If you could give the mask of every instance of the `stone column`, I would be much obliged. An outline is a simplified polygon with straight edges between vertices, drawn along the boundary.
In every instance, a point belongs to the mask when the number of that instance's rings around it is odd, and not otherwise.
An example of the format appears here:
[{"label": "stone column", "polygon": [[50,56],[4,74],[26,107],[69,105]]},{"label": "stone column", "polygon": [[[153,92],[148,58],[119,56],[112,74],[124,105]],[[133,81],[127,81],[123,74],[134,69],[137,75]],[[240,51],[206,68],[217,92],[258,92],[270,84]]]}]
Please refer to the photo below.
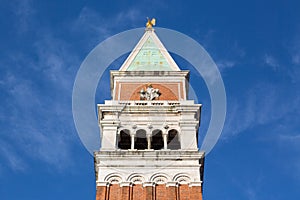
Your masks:
[{"label": "stone column", "polygon": [[148,124],[148,133],[146,133],[147,135],[146,134],[147,139],[147,143],[148,149],[151,149],[151,143],[152,129],[153,128],[152,124]]},{"label": "stone column", "polygon": [[137,126],[134,124],[132,127],[131,132],[130,130],[131,142],[131,149],[132,151],[135,147],[134,148],[135,138]]},{"label": "stone column", "polygon": [[151,149],[151,134],[147,134],[147,149]]},{"label": "stone column", "polygon": [[166,151],[167,147],[167,139],[169,126],[166,124],[165,124],[163,128],[164,128],[163,132],[163,136],[164,148]]},{"label": "stone column", "polygon": [[166,130],[163,134],[164,150],[165,149],[167,149],[167,134],[168,134]]},{"label": "stone column", "polygon": [[134,148],[134,144],[135,140],[134,142],[135,138],[135,134],[137,133],[134,132],[130,134],[131,138],[131,150],[135,149]]}]

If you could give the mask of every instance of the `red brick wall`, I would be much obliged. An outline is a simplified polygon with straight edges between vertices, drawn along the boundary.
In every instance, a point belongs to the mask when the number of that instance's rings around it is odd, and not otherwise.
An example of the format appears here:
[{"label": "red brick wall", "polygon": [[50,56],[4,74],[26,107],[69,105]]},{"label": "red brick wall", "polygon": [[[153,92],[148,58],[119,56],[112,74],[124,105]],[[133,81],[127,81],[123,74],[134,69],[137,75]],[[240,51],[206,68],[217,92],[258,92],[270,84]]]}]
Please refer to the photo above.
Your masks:
[{"label": "red brick wall", "polygon": [[142,200],[146,199],[144,197],[144,189],[142,184],[134,184],[132,187],[133,194],[132,195],[132,200]]},{"label": "red brick wall", "polygon": [[189,186],[186,184],[182,184],[184,185],[180,185],[178,189],[179,191],[179,199],[182,200],[189,200]]},{"label": "red brick wall", "polygon": [[121,196],[120,200],[131,200],[131,198],[130,197],[132,192],[131,191],[132,188],[129,186],[124,186],[122,187],[121,188]]},{"label": "red brick wall", "polygon": [[106,191],[107,187],[105,186],[98,186],[96,190],[96,200],[107,200],[106,196],[107,190]]},{"label": "red brick wall", "polygon": [[96,193],[96,200],[202,200],[202,191],[201,186],[195,186],[191,187],[187,184],[183,184],[178,186],[170,186],[168,187],[164,184],[159,184],[154,187],[150,186],[145,187],[141,184],[136,184],[132,186],[124,186],[122,187],[118,184],[113,184],[108,187],[104,186],[98,186]]},{"label": "red brick wall", "polygon": [[170,200],[177,200],[178,193],[177,188],[176,186],[170,186],[168,187],[167,188],[167,198],[165,199]]},{"label": "red brick wall", "polygon": [[160,185],[156,185],[155,188],[155,195],[156,199],[154,200],[166,200],[167,198],[167,189],[165,184],[158,184]]},{"label": "red brick wall", "polygon": [[201,186],[192,186],[194,187],[190,187],[190,193],[189,191],[190,195],[190,199],[195,200],[201,199],[202,200],[202,190]]},{"label": "red brick wall", "polygon": [[152,189],[155,187],[149,186],[148,186],[144,188],[145,192],[145,200],[155,200],[154,197],[154,192],[156,192]]},{"label": "red brick wall", "polygon": [[[115,90],[116,88],[114,99],[118,100],[119,97],[119,91],[121,87],[120,95],[120,99],[119,100],[140,100],[140,90],[146,88],[148,83],[117,83]],[[159,90],[161,93],[161,95],[158,100],[179,100],[180,97],[184,99],[183,90],[183,84],[180,82],[173,82],[175,83],[169,82],[171,83],[151,83],[152,87]]]},{"label": "red brick wall", "polygon": [[121,195],[120,196],[121,192],[121,189],[119,185],[120,184],[113,184],[109,186],[109,192],[108,196],[109,198],[107,199],[112,200],[120,200],[121,198],[120,199]]}]

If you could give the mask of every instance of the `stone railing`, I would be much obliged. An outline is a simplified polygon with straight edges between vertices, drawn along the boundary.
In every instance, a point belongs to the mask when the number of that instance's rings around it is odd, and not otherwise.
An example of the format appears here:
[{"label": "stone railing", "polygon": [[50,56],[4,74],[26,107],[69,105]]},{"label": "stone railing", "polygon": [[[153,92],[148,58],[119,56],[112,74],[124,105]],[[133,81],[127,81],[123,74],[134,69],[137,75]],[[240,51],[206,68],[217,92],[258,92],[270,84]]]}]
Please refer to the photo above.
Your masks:
[{"label": "stone railing", "polygon": [[173,106],[186,105],[190,105],[194,104],[194,102],[193,100],[179,101],[147,101],[143,100],[139,101],[118,101],[108,100],[110,101],[105,101],[105,104],[108,105],[119,105],[136,106]]}]

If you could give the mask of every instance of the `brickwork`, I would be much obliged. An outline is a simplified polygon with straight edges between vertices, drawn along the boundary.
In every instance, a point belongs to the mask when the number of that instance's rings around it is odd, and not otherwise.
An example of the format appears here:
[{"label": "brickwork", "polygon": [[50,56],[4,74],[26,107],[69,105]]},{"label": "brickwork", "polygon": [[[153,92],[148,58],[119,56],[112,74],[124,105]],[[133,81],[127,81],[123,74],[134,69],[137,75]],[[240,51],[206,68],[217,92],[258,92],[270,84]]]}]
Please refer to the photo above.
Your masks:
[{"label": "brickwork", "polygon": [[133,189],[129,186],[124,186],[122,187],[121,188],[121,196],[120,200],[130,200],[131,193],[131,189]]},{"label": "brickwork", "polygon": [[143,184],[134,184],[132,188],[133,192],[132,196],[132,200],[142,200],[146,199],[144,197],[144,189],[142,185]]},{"label": "brickwork", "polygon": [[194,200],[201,199],[202,199],[202,190],[201,186],[194,186],[190,188],[190,193],[189,191],[190,195],[190,199]]},{"label": "brickwork", "polygon": [[104,186],[98,186],[96,193],[96,200],[202,200],[202,190],[201,186],[195,186],[191,187],[187,184],[183,184],[178,186],[167,186],[164,184],[159,184],[154,187],[150,186],[145,187],[141,184],[136,184],[129,186],[124,186],[122,187],[118,184],[113,184],[108,187]]},{"label": "brickwork", "polygon": [[167,187],[167,198],[165,199],[170,200],[176,200],[178,195],[177,192],[177,187],[175,186],[171,186]]},{"label": "brickwork", "polygon": [[155,194],[156,200],[166,200],[167,198],[167,192],[166,185],[164,184],[158,184],[160,185],[156,185],[155,190]]},{"label": "brickwork", "polygon": [[189,186],[186,184],[182,184],[181,186],[180,184],[178,191],[179,189],[179,199],[182,200],[189,200]]},{"label": "brickwork", "polygon": [[152,186],[148,186],[146,187],[145,187],[144,191],[145,189],[145,199],[148,200],[154,200],[153,196],[154,198],[154,191]]},{"label": "brickwork", "polygon": [[107,187],[105,186],[98,186],[96,190],[96,200],[107,200],[106,195],[106,194],[107,190],[106,192]]},{"label": "brickwork", "polygon": [[[119,100],[140,100],[140,95],[139,93],[141,89],[145,89],[147,84],[148,83],[118,83],[116,86],[116,92],[114,98],[114,99]],[[183,89],[183,85],[180,81],[180,83],[176,82],[178,83],[152,83],[152,87],[159,90],[161,94],[161,95],[158,100],[175,100],[184,99]],[[121,88],[120,95],[119,92],[119,88]]]}]

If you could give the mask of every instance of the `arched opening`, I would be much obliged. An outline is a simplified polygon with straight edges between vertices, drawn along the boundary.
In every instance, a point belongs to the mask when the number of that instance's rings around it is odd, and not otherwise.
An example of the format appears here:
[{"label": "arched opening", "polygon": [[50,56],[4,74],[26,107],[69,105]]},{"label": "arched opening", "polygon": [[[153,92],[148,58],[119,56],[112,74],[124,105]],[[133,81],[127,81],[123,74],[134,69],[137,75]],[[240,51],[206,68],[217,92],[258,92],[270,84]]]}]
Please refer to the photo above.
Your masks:
[{"label": "arched opening", "polygon": [[141,129],[137,131],[135,136],[135,140],[134,147],[135,149],[142,150],[147,149],[147,144],[146,131],[142,129]]},{"label": "arched opening", "polygon": [[151,146],[151,148],[155,150],[159,150],[163,148],[164,146],[163,140],[162,131],[158,129],[157,129],[153,131],[152,130]]},{"label": "arched opening", "polygon": [[173,150],[180,149],[181,147],[179,140],[179,135],[177,130],[173,129],[168,132],[167,143],[167,148]]},{"label": "arched opening", "polygon": [[130,131],[126,129],[122,130],[121,129],[118,143],[118,148],[123,149],[130,149],[131,147],[131,142]]}]

